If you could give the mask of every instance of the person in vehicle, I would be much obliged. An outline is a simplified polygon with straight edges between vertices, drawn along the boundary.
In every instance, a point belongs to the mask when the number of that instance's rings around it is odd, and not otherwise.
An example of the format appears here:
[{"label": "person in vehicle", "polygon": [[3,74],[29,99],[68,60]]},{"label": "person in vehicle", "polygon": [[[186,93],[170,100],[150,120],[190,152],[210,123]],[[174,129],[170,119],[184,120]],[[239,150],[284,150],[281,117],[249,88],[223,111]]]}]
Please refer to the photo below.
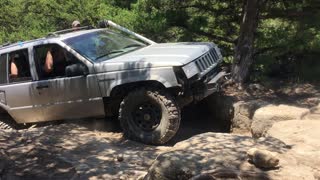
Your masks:
[{"label": "person in vehicle", "polygon": [[81,25],[79,21],[77,20],[76,20],[72,22],[72,28],[73,30],[77,30]]},{"label": "person in vehicle", "polygon": [[30,72],[29,63],[27,57],[27,53],[26,55],[23,51],[19,51],[19,52],[12,53],[10,56],[10,59],[9,78],[16,78],[29,77],[31,76]]},{"label": "person in vehicle", "polygon": [[16,64],[15,56],[13,53],[10,57],[10,72],[9,76],[10,78],[14,78],[18,77],[18,68]]},{"label": "person in vehicle", "polygon": [[65,53],[63,49],[61,47],[57,46],[52,46],[47,52],[44,67],[44,72],[47,74],[45,75],[50,77],[59,76],[64,76],[65,74],[65,68],[67,64],[66,59]]}]

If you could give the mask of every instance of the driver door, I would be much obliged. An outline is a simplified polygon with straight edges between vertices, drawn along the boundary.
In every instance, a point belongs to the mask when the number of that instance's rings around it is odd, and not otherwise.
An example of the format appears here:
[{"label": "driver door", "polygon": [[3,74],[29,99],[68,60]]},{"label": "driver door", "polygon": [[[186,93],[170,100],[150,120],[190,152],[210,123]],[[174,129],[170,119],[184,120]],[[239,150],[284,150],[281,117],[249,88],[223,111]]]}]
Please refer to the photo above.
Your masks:
[{"label": "driver door", "polygon": [[[55,73],[45,74],[43,67],[45,63],[46,55],[48,50],[52,44],[48,44],[34,47],[34,56],[37,68],[38,80],[36,84],[35,90],[38,94],[37,98],[41,98],[37,101],[42,103],[37,105],[42,107],[43,115],[43,120],[47,121],[65,119],[84,118],[88,117],[105,116],[103,101],[98,85],[97,78],[95,74],[66,76],[65,74],[59,74]],[[64,60],[67,61],[65,69],[67,66],[79,63],[88,68],[72,54],[60,46],[59,46],[64,52]],[[53,57],[53,61],[55,61],[54,56]]]}]

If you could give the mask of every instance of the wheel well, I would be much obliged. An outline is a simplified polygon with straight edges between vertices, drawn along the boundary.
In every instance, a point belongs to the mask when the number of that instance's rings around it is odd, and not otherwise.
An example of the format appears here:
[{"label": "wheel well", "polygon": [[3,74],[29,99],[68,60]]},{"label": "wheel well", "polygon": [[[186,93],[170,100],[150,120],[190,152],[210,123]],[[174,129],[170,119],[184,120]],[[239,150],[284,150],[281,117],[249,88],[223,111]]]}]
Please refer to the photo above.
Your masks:
[{"label": "wheel well", "polygon": [[110,97],[119,96],[117,95],[123,94],[127,95],[127,93],[137,88],[142,87],[155,87],[160,88],[162,89],[166,87],[161,83],[157,81],[139,81],[141,82],[137,82],[122,84],[117,86],[113,88],[110,94]]},{"label": "wheel well", "polygon": [[[157,81],[140,81],[138,82],[128,83],[119,85],[113,88],[111,92],[109,97],[105,97],[103,98],[104,104],[105,112],[107,116],[117,116],[120,104],[123,99],[127,94],[135,89],[143,87],[153,87],[161,89],[166,89],[166,87],[161,83]],[[168,90],[173,93],[177,92],[176,91],[175,88],[169,88]]]},{"label": "wheel well", "polygon": [[18,128],[19,127],[15,120],[11,117],[11,116],[4,108],[0,107],[0,121],[6,123],[4,124],[9,124],[10,126],[14,128]]},{"label": "wheel well", "polygon": [[0,106],[0,117],[6,116],[4,117],[10,116],[7,111]]}]

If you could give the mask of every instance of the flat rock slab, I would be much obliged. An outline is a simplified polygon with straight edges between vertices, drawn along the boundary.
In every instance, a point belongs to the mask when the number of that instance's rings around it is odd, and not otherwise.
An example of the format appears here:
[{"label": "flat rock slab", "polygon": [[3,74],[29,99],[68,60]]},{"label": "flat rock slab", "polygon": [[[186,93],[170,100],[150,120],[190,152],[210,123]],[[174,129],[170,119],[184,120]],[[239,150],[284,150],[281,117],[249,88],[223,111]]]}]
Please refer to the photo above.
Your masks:
[{"label": "flat rock slab", "polygon": [[251,132],[253,136],[253,137],[258,138],[264,136],[274,123],[279,121],[294,120],[302,119],[309,114],[310,114],[310,110],[305,108],[293,107],[295,106],[281,105],[276,106],[274,105],[270,105],[261,108],[255,111],[253,118],[253,121],[251,125]]},{"label": "flat rock slab", "polygon": [[253,174],[253,178],[263,178],[268,177],[268,173],[257,168],[247,161],[247,152],[250,148],[255,147],[278,153],[283,153],[288,150],[286,145],[282,142],[273,138],[266,138],[262,140],[253,140],[250,136],[245,136],[217,133],[206,133],[204,134],[197,135],[189,139],[176,144],[172,151],[164,153],[158,156],[156,160],[150,168],[146,177],[146,179],[186,179],[203,173],[207,171],[222,169],[233,169],[240,172],[251,172],[248,174]]},{"label": "flat rock slab", "polygon": [[272,127],[268,132],[268,136],[273,137],[279,139],[287,144],[291,147],[290,151],[299,162],[301,164],[303,164],[312,168],[316,171],[320,171],[320,121],[316,120],[307,120],[303,121],[296,120],[292,121],[287,121],[279,122],[275,123]]},{"label": "flat rock slab", "polygon": [[310,113],[309,109],[296,107],[295,106],[281,105],[276,106],[274,105],[270,105],[261,108],[255,111],[253,119],[256,120],[270,120],[279,121],[290,120],[301,119],[309,113]]}]

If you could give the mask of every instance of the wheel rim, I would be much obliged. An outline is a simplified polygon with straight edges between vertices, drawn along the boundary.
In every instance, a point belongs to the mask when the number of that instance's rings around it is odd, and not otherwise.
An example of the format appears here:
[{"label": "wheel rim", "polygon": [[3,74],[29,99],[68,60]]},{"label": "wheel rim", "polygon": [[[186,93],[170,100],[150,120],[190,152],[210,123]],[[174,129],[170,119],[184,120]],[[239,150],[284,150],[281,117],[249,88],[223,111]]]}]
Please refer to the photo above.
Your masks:
[{"label": "wheel rim", "polygon": [[141,104],[136,107],[134,112],[133,113],[133,120],[136,126],[143,130],[144,131],[151,131],[157,128],[159,125],[161,121],[162,116],[161,109],[159,106],[154,104],[150,102],[146,102]]}]

